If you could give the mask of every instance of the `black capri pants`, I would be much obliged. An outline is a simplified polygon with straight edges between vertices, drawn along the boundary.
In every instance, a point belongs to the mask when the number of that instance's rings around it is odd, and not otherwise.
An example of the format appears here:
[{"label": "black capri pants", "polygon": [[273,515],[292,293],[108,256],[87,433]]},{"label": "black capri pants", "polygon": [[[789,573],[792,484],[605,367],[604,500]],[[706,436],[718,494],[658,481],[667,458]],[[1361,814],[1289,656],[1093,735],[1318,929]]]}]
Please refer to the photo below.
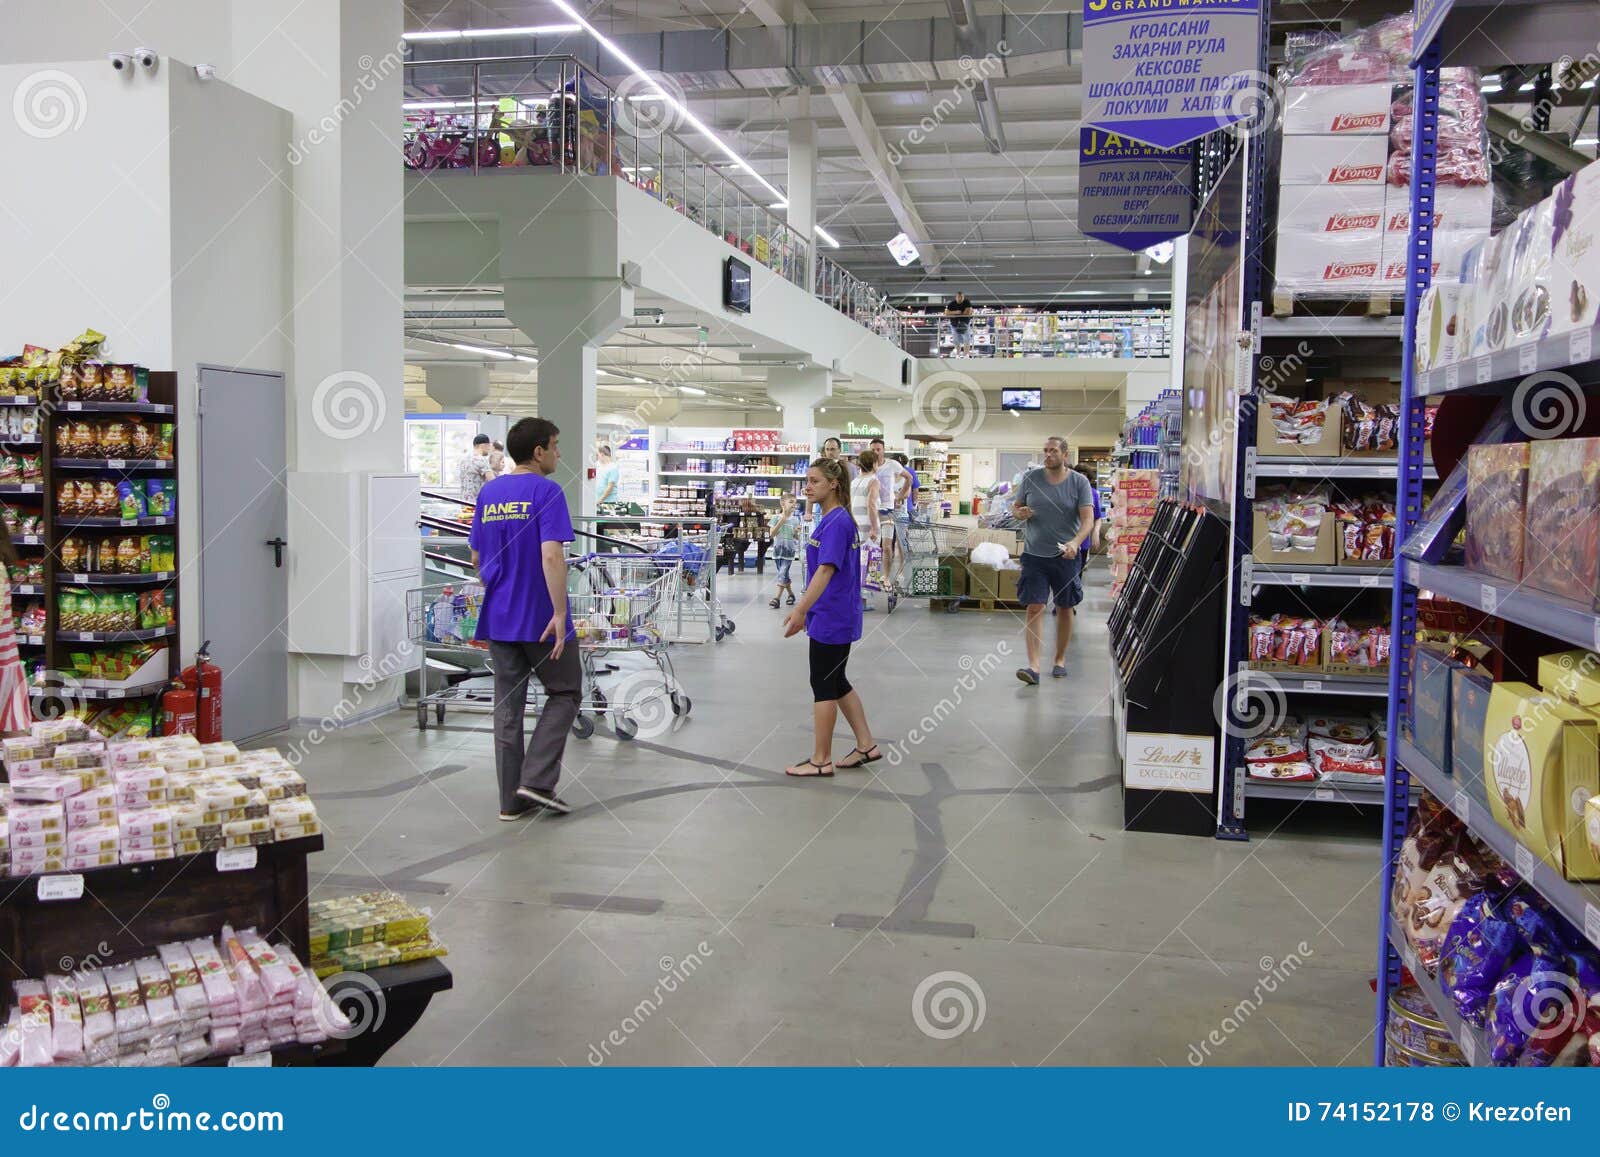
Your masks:
[{"label": "black capri pants", "polygon": [[851,692],[852,687],[846,676],[846,666],[852,644],[830,644],[811,639],[809,645],[810,681],[815,703],[842,699]]}]

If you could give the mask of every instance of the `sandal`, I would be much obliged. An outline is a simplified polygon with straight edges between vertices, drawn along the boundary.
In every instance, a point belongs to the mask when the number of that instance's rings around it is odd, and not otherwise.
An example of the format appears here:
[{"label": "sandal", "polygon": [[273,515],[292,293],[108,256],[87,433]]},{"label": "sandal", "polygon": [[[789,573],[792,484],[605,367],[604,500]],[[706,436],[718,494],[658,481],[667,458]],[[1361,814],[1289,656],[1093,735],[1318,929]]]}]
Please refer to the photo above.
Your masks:
[{"label": "sandal", "polygon": [[[785,774],[792,777],[805,778],[830,778],[834,776],[833,765],[831,761],[817,764],[808,759],[795,765],[785,768]],[[813,768],[817,770],[810,771],[798,770],[802,768]],[[821,770],[825,767],[829,770]]]},{"label": "sandal", "polygon": [[769,603],[769,607],[775,609],[779,607],[780,603],[778,597],[773,597]]},{"label": "sandal", "polygon": [[795,605],[796,598],[792,591],[787,595],[787,605],[791,606]]},{"label": "sandal", "polygon": [[[864,751],[858,748],[853,749],[846,758],[858,755],[862,757],[854,763],[839,762],[835,765],[840,769],[847,770],[856,769],[883,759],[883,755],[878,744],[874,743],[870,748]],[[871,755],[871,752],[879,752],[876,756]]]}]

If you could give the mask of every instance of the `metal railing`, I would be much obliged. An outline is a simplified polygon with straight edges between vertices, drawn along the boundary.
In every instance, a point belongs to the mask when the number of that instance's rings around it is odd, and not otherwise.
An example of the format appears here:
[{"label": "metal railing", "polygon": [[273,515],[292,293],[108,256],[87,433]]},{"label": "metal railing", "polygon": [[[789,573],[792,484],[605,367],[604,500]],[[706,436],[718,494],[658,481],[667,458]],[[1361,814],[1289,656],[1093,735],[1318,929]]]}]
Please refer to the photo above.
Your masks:
[{"label": "metal railing", "polygon": [[654,91],[619,92],[574,56],[530,56],[408,62],[405,66],[405,165],[413,171],[545,168],[564,173],[617,176],[658,199],[792,283],[807,289],[810,243],[732,177],[740,170],[729,160],[709,161],[672,130],[680,114]]},{"label": "metal railing", "polygon": [[901,318],[901,347],[914,356],[1000,358],[1067,357],[1127,358],[1166,358],[1172,355],[1171,311],[1163,307],[1073,308],[1054,310],[976,309],[966,327],[965,340],[936,304],[931,312],[906,311]]},{"label": "metal railing", "polygon": [[898,346],[902,345],[903,318],[899,310],[893,307],[887,297],[819,252],[817,256],[815,295],[825,303]]}]

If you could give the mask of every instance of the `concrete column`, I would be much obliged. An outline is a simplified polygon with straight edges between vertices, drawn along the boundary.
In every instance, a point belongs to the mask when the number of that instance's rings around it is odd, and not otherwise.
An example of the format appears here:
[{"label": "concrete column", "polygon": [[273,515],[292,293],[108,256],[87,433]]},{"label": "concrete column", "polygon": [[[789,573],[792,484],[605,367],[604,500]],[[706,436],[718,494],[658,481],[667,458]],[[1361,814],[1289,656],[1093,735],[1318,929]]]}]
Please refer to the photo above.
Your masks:
[{"label": "concrete column", "polygon": [[878,401],[873,403],[872,413],[883,428],[886,447],[891,450],[903,449],[906,445],[905,436],[913,414],[913,405],[908,399],[900,401]]},{"label": "concrete column", "polygon": [[781,408],[783,416],[781,425],[787,430],[810,429],[817,425],[814,415],[815,407],[826,402],[831,395],[832,371],[818,367],[797,368],[775,367],[769,373],[766,386],[768,397]]},{"label": "concrete column", "polygon": [[458,363],[424,363],[427,394],[446,411],[467,411],[473,409],[489,395],[489,374],[486,366]]},{"label": "concrete column", "polygon": [[563,460],[556,476],[565,493],[572,512],[592,516],[595,508],[593,482],[588,476],[597,428],[597,349],[633,319],[634,292],[618,279],[558,279],[508,278],[504,285],[506,316],[529,336],[538,349],[538,413],[559,427]]},{"label": "concrete column", "polygon": [[814,286],[815,256],[817,241],[814,231],[816,223],[816,206],[815,195],[818,164],[815,121],[810,118],[810,91],[798,93],[796,117],[788,123],[787,192],[787,222],[807,242],[809,258],[806,288]]}]

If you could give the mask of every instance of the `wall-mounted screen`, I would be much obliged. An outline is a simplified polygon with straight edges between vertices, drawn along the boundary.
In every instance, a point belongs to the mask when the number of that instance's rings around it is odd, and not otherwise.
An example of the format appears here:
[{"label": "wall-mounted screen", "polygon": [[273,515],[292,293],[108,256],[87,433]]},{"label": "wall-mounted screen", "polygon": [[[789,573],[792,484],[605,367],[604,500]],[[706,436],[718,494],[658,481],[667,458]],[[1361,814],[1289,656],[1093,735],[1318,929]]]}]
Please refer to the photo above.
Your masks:
[{"label": "wall-mounted screen", "polygon": [[723,304],[728,310],[748,314],[751,309],[751,269],[749,265],[736,258],[731,257],[726,260],[724,269]]},{"label": "wall-mounted screen", "polygon": [[1001,410],[1042,411],[1042,388],[1001,388]]}]

